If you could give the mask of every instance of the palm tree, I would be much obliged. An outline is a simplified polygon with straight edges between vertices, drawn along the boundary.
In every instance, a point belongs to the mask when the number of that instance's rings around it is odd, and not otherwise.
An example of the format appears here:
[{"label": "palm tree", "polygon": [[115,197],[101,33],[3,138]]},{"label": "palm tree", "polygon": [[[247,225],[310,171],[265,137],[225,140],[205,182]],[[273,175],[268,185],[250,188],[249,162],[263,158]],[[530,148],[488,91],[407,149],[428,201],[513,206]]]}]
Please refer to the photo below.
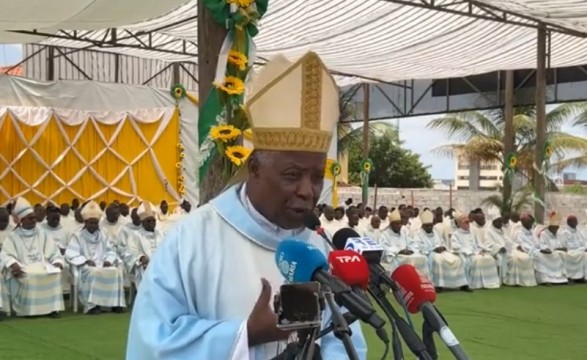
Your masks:
[{"label": "palm tree", "polygon": [[[569,157],[558,162],[553,164],[559,172],[567,168],[582,168],[587,167],[587,151],[583,151],[581,152],[577,152],[573,154]],[[576,119],[572,126],[587,131],[587,113],[581,113]]]},{"label": "palm tree", "polygon": [[[504,146],[503,141],[505,120],[500,110],[484,112],[473,111],[454,114],[430,121],[428,127],[432,129],[442,129],[447,131],[449,136],[458,138],[461,142],[441,146],[435,149],[437,153],[454,157],[457,153],[467,154],[471,161],[482,162],[498,162],[504,165]],[[587,119],[587,102],[561,104],[546,115],[547,140],[554,150],[554,156],[558,158],[564,158],[573,153],[587,153],[587,138],[566,133],[561,130],[563,124],[578,117]],[[536,130],[535,109],[527,106],[515,108],[513,121],[515,137],[514,144],[518,162],[517,166],[521,173],[531,181],[535,177],[534,162],[534,156],[536,140]]]},{"label": "palm tree", "polygon": [[534,203],[536,201],[531,191],[526,190],[522,190],[511,196],[508,200],[504,201],[503,196],[499,194],[492,195],[486,198],[482,202],[482,206],[489,206],[493,205],[501,210],[502,214],[511,214],[515,213],[519,214],[525,209],[523,208],[531,207]]},{"label": "palm tree", "polygon": [[[362,148],[363,126],[353,128],[351,123],[358,121],[356,117],[356,103],[352,102],[357,89],[360,85],[356,85],[340,92],[340,99],[339,103],[340,109],[340,115],[337,130],[337,150],[339,155],[343,154],[350,148],[354,146]],[[396,127],[389,123],[385,122],[369,123],[369,137],[371,138],[385,135],[393,137],[395,142],[400,143],[398,131]]]}]

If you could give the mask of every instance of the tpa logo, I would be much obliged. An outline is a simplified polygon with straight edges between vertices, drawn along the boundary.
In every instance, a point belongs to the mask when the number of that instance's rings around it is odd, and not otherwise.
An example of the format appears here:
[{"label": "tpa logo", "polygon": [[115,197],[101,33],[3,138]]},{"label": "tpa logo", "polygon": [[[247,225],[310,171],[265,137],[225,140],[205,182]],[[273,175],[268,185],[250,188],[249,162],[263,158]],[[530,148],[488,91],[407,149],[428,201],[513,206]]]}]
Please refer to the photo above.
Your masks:
[{"label": "tpa logo", "polygon": [[338,256],[334,259],[337,259],[335,260],[341,263],[350,263],[361,262],[361,260],[359,256],[355,255],[350,256],[346,255],[344,256]]}]

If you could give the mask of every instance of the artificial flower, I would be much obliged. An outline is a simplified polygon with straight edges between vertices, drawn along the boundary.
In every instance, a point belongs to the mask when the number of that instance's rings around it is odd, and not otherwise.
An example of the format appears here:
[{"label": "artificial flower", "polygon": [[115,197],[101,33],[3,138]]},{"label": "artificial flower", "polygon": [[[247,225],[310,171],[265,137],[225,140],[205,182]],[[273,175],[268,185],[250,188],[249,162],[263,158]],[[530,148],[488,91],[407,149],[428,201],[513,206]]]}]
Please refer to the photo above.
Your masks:
[{"label": "artificial flower", "polygon": [[229,4],[234,4],[242,8],[246,8],[251,5],[254,1],[255,0],[227,0],[225,1]]},{"label": "artificial flower", "polygon": [[240,95],[244,93],[245,89],[245,85],[243,81],[237,77],[231,76],[227,76],[224,80],[223,84],[216,86],[220,89],[229,95]]},{"label": "artificial flower", "polygon": [[180,169],[182,167],[182,163],[181,162],[177,162],[176,164],[176,168]]},{"label": "artificial flower", "polygon": [[226,142],[234,140],[240,136],[241,132],[240,130],[236,128],[232,125],[220,125],[216,126],[213,126],[210,131],[210,136],[213,140],[220,141],[226,143]]},{"label": "artificial flower", "polygon": [[246,70],[248,64],[248,60],[245,54],[242,53],[238,51],[232,50],[230,50],[228,54],[228,63],[229,63],[235,66],[240,70],[242,71]]},{"label": "artificial flower", "polygon": [[179,155],[180,159],[184,159],[185,157],[185,153],[181,152]]},{"label": "artificial flower", "polygon": [[234,164],[238,166],[243,165],[246,160],[249,156],[251,154],[252,150],[239,145],[234,146],[230,146],[225,150],[225,154],[230,161]]}]

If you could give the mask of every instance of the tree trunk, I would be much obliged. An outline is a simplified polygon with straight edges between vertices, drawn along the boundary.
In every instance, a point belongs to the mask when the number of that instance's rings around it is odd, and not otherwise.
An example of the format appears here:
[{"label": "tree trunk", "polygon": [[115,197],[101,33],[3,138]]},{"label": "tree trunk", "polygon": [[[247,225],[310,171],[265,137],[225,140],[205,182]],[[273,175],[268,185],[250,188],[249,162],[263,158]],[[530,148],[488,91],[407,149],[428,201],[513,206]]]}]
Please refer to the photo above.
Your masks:
[{"label": "tree trunk", "polygon": [[[204,6],[204,1],[200,0],[198,4],[198,73],[199,97],[202,105],[204,103],[212,87],[212,83],[215,77],[218,55],[227,32],[225,28],[215,22],[210,13]],[[223,177],[223,165],[220,157],[215,154],[208,171],[203,180],[199,185],[200,199],[199,203],[204,204],[220,193],[226,184],[226,180]]]}]

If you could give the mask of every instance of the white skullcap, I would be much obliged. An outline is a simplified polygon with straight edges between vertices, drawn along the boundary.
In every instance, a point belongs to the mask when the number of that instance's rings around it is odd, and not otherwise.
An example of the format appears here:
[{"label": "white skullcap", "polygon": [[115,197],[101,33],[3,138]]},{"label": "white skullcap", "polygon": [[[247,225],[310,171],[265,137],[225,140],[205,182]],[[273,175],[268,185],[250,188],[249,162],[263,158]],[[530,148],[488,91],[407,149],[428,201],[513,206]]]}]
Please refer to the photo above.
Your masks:
[{"label": "white skullcap", "polygon": [[150,217],[155,217],[156,213],[153,209],[155,208],[154,205],[147,201],[141,203],[137,210],[137,214],[140,220],[142,221]]},{"label": "white skullcap", "polygon": [[25,198],[21,197],[19,197],[16,201],[14,205],[13,212],[13,216],[19,221],[23,219],[25,217],[29,215],[34,213],[34,211],[31,205]]},{"label": "white skullcap", "polygon": [[401,221],[401,215],[397,208],[394,211],[389,214],[389,220],[390,222],[394,222]]},{"label": "white skullcap", "polygon": [[91,201],[85,205],[81,210],[81,215],[84,220],[92,219],[100,219],[102,215],[102,211],[99,205],[94,201]]},{"label": "white skullcap", "polygon": [[432,224],[434,219],[434,216],[432,212],[427,209],[420,215],[420,219],[422,224]]}]

